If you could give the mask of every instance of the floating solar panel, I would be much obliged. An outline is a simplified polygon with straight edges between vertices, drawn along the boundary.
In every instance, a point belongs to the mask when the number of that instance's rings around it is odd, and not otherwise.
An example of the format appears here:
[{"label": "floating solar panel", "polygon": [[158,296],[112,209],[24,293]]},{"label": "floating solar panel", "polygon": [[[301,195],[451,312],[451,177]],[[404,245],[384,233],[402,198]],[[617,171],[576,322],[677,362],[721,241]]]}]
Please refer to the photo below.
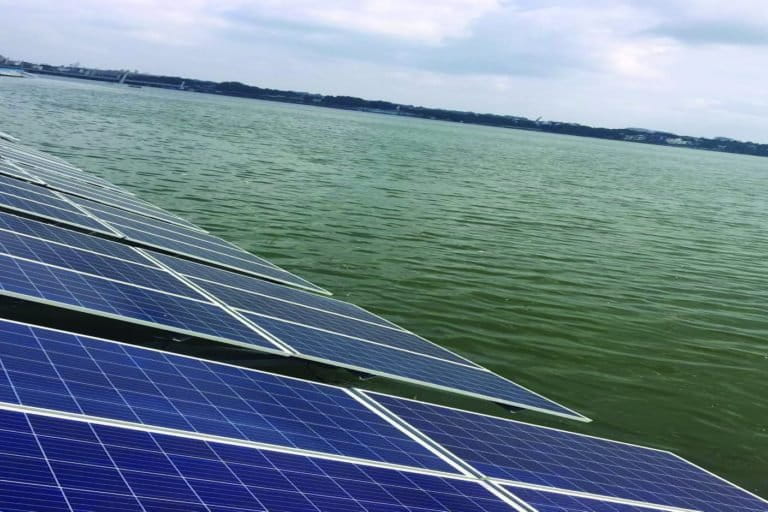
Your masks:
[{"label": "floating solar panel", "polygon": [[0,401],[65,412],[286,447],[456,474],[456,469],[361,403],[342,388],[237,367],[9,321],[0,320]]},{"label": "floating solar panel", "polygon": [[0,294],[40,303],[48,304],[184,334],[276,353],[285,353],[273,343],[258,334],[249,326],[217,305],[189,296],[182,296],[131,285],[105,278],[0,254]]},{"label": "floating solar panel", "polygon": [[167,251],[200,261],[229,268],[274,280],[320,293],[330,293],[301,278],[212,235],[186,229],[150,219],[78,198],[72,198],[73,201],[88,209],[91,213],[121,232],[132,242],[146,246]]},{"label": "floating solar panel", "polygon": [[662,506],[655,507],[647,505],[642,506],[606,500],[592,497],[587,497],[516,487],[507,487],[508,491],[530,508],[533,512],[649,512],[670,510]]},{"label": "floating solar panel", "polygon": [[20,412],[3,410],[0,416],[0,511],[174,512],[508,512],[515,509],[479,482],[346,462],[325,458],[220,443],[128,428]]},{"label": "floating solar panel", "polygon": [[263,265],[272,265],[270,262],[249,254],[240,248],[213,235],[160,221],[82,198],[67,196],[71,201],[85,208],[95,216],[109,222],[154,234],[158,236],[174,239],[186,244],[194,245],[206,250],[219,252],[241,258],[251,256],[256,261]]},{"label": "floating solar panel", "polygon": [[374,343],[415,353],[434,357],[459,364],[477,367],[462,357],[409,332],[328,312],[218,284],[200,280],[194,280],[195,284],[224,303],[244,313],[249,313],[252,319],[256,319],[256,315],[266,316],[295,323],[313,329],[318,329],[354,338],[362,343]]},{"label": "floating solar panel", "polygon": [[0,143],[0,155],[15,162],[16,163],[30,169],[42,169],[57,173],[63,177],[72,178],[91,183],[107,188],[113,189],[117,188],[107,181],[84,172],[50,155],[36,154],[27,149],[14,144]]},{"label": "floating solar panel", "polygon": [[32,182],[39,183],[39,180],[19,167],[15,165],[10,161],[4,159],[0,156],[0,174],[27,181]]},{"label": "floating solar panel", "polygon": [[476,368],[377,344],[365,342],[353,338],[306,327],[289,322],[247,313],[242,314],[276,340],[296,351],[300,357],[369,374],[381,376],[492,401],[511,406],[535,410],[583,421],[590,421],[580,414],[535,393],[486,369]]},{"label": "floating solar panel", "polygon": [[367,396],[470,466],[478,473],[507,483],[534,485],[640,502],[708,512],[768,512],[767,502],[669,452],[548,428],[370,392],[362,392]]},{"label": "floating solar panel", "polygon": [[201,231],[201,229],[186,221],[172,214],[129,195],[95,186],[82,182],[76,182],[72,180],[57,176],[53,173],[45,171],[35,170],[34,174],[36,178],[50,188],[72,195],[149,217],[161,220],[168,223],[180,225],[193,230]]},{"label": "floating solar panel", "polygon": [[95,232],[106,233],[114,236],[117,234],[103,223],[79,209],[53,192],[42,187],[4,176],[0,176],[0,208],[26,214],[56,222],[63,223]]},{"label": "floating solar panel", "polygon": [[[117,281],[158,290],[182,296],[204,300],[203,297],[170,273],[153,265],[147,260],[140,262],[140,254],[128,261],[118,258],[93,253],[88,251],[11,232],[0,230],[0,253],[16,257],[44,263],[49,265],[107,278]],[[78,245],[86,245],[90,241],[87,235],[75,234],[75,237],[86,238],[86,242]]]},{"label": "floating solar panel", "polygon": [[[152,256],[158,259],[164,264],[176,272],[195,279],[228,286],[240,290],[276,299],[365,321],[385,326],[399,328],[395,324],[356,305],[332,298],[309,293],[293,288],[280,285],[211,266],[158,253],[151,252]],[[272,275],[274,279],[279,275]]]},{"label": "floating solar panel", "polygon": [[147,259],[139,254],[136,250],[125,244],[90,235],[86,235],[75,231],[43,222],[26,218],[0,211],[0,229],[21,234],[27,235],[49,241],[119,258],[124,260],[147,264]]}]

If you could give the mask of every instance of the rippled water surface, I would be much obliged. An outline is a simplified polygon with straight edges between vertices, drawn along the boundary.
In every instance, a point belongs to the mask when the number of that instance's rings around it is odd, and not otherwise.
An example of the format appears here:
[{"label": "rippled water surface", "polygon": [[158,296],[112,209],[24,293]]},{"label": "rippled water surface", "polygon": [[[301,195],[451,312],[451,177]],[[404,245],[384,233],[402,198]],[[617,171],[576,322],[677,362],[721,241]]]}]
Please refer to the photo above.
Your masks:
[{"label": "rippled water surface", "polygon": [[[768,490],[768,159],[542,134],[149,89],[136,89],[74,81],[0,79],[0,128],[106,178],[334,292],[338,297],[360,304],[595,419],[588,425],[521,412],[520,419],[671,449],[764,495]],[[469,401],[452,398],[457,406],[474,407]]]}]

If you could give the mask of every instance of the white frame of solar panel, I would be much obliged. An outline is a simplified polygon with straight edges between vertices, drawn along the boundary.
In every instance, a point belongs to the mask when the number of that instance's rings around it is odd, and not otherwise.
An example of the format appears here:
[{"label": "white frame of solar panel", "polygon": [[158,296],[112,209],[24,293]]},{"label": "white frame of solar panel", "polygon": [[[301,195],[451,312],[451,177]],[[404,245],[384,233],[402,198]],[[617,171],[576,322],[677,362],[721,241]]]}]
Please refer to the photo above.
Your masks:
[{"label": "white frame of solar panel", "polygon": [[[620,498],[534,484],[485,476],[433,440],[382,404],[373,399],[373,403],[387,415],[396,418],[403,423],[406,429],[414,430],[427,442],[437,447],[444,458],[451,459],[456,463],[466,468],[473,474],[480,478],[499,486],[509,486],[587,498],[674,512],[699,512],[694,510]],[[683,457],[671,451],[646,446],[628,442],[620,441],[587,434],[573,432],[558,428],[528,423],[519,420],[447,406],[399,396],[358,388],[352,388],[355,393],[364,396],[367,400],[376,395],[388,397],[394,397],[400,400],[413,402],[460,412],[464,414],[481,416],[496,420],[525,425],[531,427],[560,432],[570,435],[584,437],[643,449],[668,454],[752,496],[768,505],[768,500],[744,488],[689,461]]]}]

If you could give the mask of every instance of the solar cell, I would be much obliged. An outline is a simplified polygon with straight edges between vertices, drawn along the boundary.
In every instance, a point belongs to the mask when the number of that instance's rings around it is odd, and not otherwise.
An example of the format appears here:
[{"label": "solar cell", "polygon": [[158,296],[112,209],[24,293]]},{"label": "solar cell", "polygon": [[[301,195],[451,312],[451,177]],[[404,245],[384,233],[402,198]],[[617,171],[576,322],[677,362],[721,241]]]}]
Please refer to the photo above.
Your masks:
[{"label": "solar cell", "polygon": [[[141,261],[139,254],[127,261],[118,258],[93,253],[85,250],[6,231],[0,229],[0,253],[44,263],[50,265],[124,282],[182,296],[204,300],[202,296],[169,272],[155,266],[148,260]],[[79,246],[88,245],[90,237],[75,232],[73,238],[82,237],[85,241],[76,245]]]},{"label": "solar cell", "polygon": [[118,420],[348,457],[451,473],[457,473],[455,469],[340,388],[133,346],[14,322],[0,320],[0,369],[5,369],[5,379],[0,379],[0,400],[21,405]]},{"label": "solar cell", "polygon": [[409,332],[347,317],[260,295],[218,284],[194,279],[194,283],[221,301],[243,312],[255,313],[293,322],[308,327],[326,330],[391,347],[427,355],[460,364],[478,367],[460,356]]},{"label": "solar cell", "polygon": [[375,393],[363,392],[368,396],[482,474],[503,481],[537,485],[604,496],[709,512],[745,512],[768,511],[768,503],[761,499],[669,452],[543,427]]},{"label": "solar cell", "polygon": [[202,231],[189,222],[150,204],[131,196],[82,182],[74,182],[70,179],[56,177],[54,173],[43,171],[34,171],[36,176],[48,187],[65,193],[140,214],[147,217],[151,217],[169,223],[180,225],[198,231]]},{"label": "solar cell", "polygon": [[199,279],[286,301],[386,326],[398,328],[396,325],[379,316],[365,310],[356,305],[336,299],[309,293],[292,288],[272,283],[259,279],[203,264],[150,251],[152,255],[174,271],[192,278]]},{"label": "solar cell", "polygon": [[453,363],[351,338],[249,313],[242,313],[245,317],[286,345],[297,351],[302,357],[332,365],[397,379],[506,404],[549,413],[583,421],[588,421],[585,417],[487,370]]},{"label": "solar cell", "polygon": [[123,320],[181,333],[273,352],[283,353],[275,345],[256,333],[250,327],[216,305],[209,303],[125,284],[99,277],[95,277],[38,263],[0,255],[0,294]]},{"label": "solar cell", "polygon": [[171,512],[507,512],[514,509],[480,483],[463,479],[437,476],[308,456],[220,443],[122,427],[13,411],[0,411],[0,436],[14,439],[14,443],[0,443],[2,462],[0,473],[0,509],[8,511]]},{"label": "solar cell", "polygon": [[68,224],[95,232],[114,234],[112,230],[97,220],[81,212],[64,201],[53,195],[47,197],[37,194],[30,194],[18,188],[6,187],[0,182],[0,208],[6,209],[34,216],[40,218]]},{"label": "solar cell", "polygon": [[516,487],[505,487],[508,491],[531,507],[536,512],[651,512],[665,510],[665,508],[642,506],[613,502],[602,499],[591,498]]}]

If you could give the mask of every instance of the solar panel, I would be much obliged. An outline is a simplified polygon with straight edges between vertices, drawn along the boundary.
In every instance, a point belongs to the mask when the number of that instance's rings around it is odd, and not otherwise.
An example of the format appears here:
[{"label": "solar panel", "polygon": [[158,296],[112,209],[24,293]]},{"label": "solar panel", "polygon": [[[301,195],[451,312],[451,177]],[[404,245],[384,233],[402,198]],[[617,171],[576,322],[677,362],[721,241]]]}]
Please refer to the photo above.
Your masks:
[{"label": "solar panel", "polygon": [[[85,250],[6,231],[0,229],[0,253],[22,258],[76,271],[162,291],[201,300],[206,299],[172,274],[154,265],[148,260],[141,261],[139,254],[127,261],[122,259],[93,253]],[[86,240],[82,243],[78,243],[78,246],[88,245],[91,237],[74,233],[73,238],[79,237]]]},{"label": "solar panel", "polygon": [[65,228],[0,211],[0,229],[27,235],[87,250],[101,254],[114,256],[129,261],[146,262],[146,258],[142,256],[133,248],[125,244],[89,235],[82,234]]},{"label": "solar panel", "polygon": [[36,178],[11,162],[0,157],[0,174],[18,179],[24,180],[32,182],[39,182]]},{"label": "solar panel", "polygon": [[0,208],[11,210],[58,222],[61,222],[96,232],[106,233],[114,235],[113,231],[96,219],[87,215],[54,193],[41,187],[4,176],[0,176]]},{"label": "solar panel", "polygon": [[503,482],[542,486],[597,495],[708,512],[742,512],[768,511],[767,502],[669,452],[543,427],[375,393],[363,392],[368,397],[466,463],[479,473]]},{"label": "solar panel", "polygon": [[140,214],[144,216],[161,220],[165,222],[183,226],[198,231],[202,230],[192,224],[172,214],[134,197],[81,182],[74,182],[70,179],[56,177],[54,173],[43,171],[34,171],[36,177],[42,181],[48,187],[65,193]]},{"label": "solar panel", "polygon": [[0,320],[0,368],[5,369],[5,379],[0,384],[0,400],[22,405],[223,437],[443,472],[456,473],[456,469],[361,403],[342,388],[237,367],[24,324]]},{"label": "solar panel", "polygon": [[273,344],[255,332],[252,328],[218,306],[210,303],[126,284],[9,256],[0,255],[0,294],[85,312],[185,334],[271,352],[284,353]]},{"label": "solar panel", "polygon": [[120,210],[107,205],[81,198],[67,196],[73,202],[87,209],[95,216],[112,223],[151,233],[155,235],[173,239],[187,244],[194,245],[207,250],[219,252],[241,258],[250,256],[263,265],[272,265],[270,262],[249,254],[240,248],[216,236],[165,222],[160,222],[154,219]]},{"label": "solar panel", "polygon": [[590,421],[583,416],[483,368],[475,368],[376,344],[364,342],[352,338],[305,327],[285,321],[244,313],[245,317],[284,344],[297,351],[300,357],[332,365],[431,387],[510,405],[549,413],[583,421]]},{"label": "solar panel", "polygon": [[517,487],[506,487],[506,489],[518,499],[522,501],[536,512],[650,512],[668,510],[664,507],[654,507],[646,505],[641,506],[598,499],[593,497],[585,497]]},{"label": "solar panel", "polygon": [[362,343],[370,342],[434,357],[460,364],[478,367],[462,357],[409,332],[347,317],[260,295],[202,280],[194,280],[194,283],[224,303],[235,308],[244,313],[254,313],[292,322],[315,329],[320,329],[355,338]]},{"label": "solar panel", "polygon": [[43,169],[58,173],[62,176],[81,180],[96,184],[103,187],[112,189],[117,188],[107,181],[90,174],[84,172],[58,158],[28,149],[15,144],[11,144],[0,142],[0,155],[17,163],[31,169]]},{"label": "solar panel", "polygon": [[[182,227],[159,222],[147,224],[151,219],[144,218],[140,219],[123,212],[85,200],[74,198],[74,201],[85,207],[95,215],[125,234],[128,240],[151,247],[168,251],[204,262],[215,264],[271,279],[313,291],[327,294],[328,292],[301,278],[212,235],[186,230]],[[210,242],[217,239],[221,244]]]},{"label": "solar panel", "polygon": [[174,271],[192,278],[203,280],[224,285],[241,290],[281,300],[386,326],[398,328],[395,324],[356,305],[336,299],[309,293],[292,288],[272,283],[259,279],[203,264],[150,251],[152,255]]},{"label": "solar panel", "polygon": [[5,410],[0,412],[0,437],[9,442],[0,442],[0,510],[9,511],[172,512],[507,512],[514,509],[480,482],[343,462],[330,459],[220,443],[110,425]]}]

